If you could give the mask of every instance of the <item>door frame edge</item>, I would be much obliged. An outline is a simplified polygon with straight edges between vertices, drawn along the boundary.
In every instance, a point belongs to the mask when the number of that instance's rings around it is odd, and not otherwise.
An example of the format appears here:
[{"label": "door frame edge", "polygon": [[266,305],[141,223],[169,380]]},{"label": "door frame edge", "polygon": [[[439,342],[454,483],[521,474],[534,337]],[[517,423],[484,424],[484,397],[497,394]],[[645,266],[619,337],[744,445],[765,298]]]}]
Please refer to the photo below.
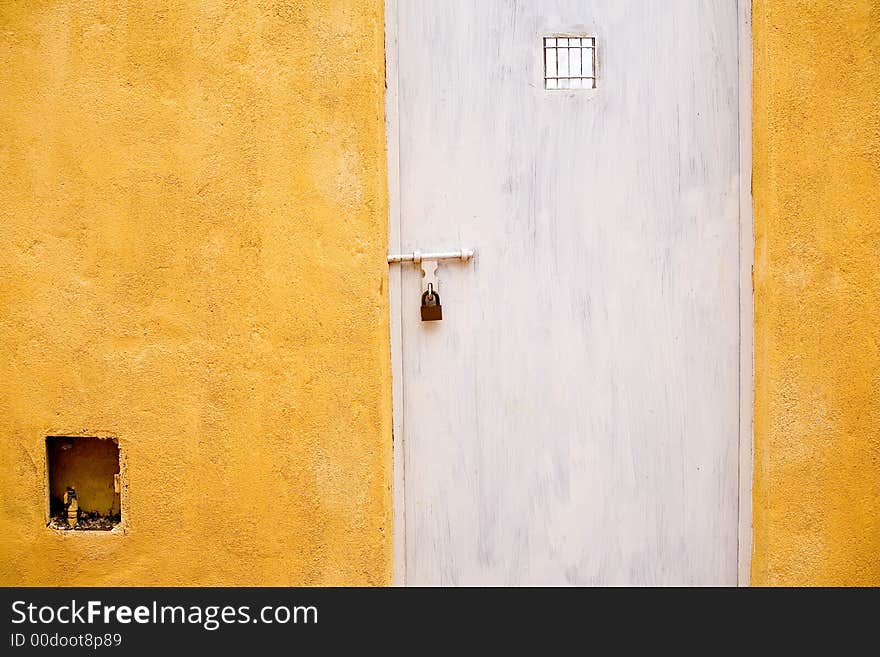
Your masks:
[{"label": "door frame edge", "polygon": [[[406,542],[404,429],[403,424],[403,384],[402,367],[403,355],[402,332],[402,267],[391,267],[389,273],[389,305],[390,347],[392,386],[392,579],[394,586],[406,586]],[[389,252],[401,253],[400,171],[399,158],[398,45],[397,0],[384,0],[385,88],[385,118],[387,165],[388,205],[388,244]]]},{"label": "door frame edge", "polygon": [[740,276],[739,292],[740,344],[738,498],[737,582],[739,586],[748,586],[750,582],[753,528],[752,501],[754,428],[754,292],[753,287],[754,233],[751,185],[752,177],[752,40],[751,23],[752,13],[751,0],[737,0],[738,25],[739,101],[739,202],[740,240],[739,248]]}]

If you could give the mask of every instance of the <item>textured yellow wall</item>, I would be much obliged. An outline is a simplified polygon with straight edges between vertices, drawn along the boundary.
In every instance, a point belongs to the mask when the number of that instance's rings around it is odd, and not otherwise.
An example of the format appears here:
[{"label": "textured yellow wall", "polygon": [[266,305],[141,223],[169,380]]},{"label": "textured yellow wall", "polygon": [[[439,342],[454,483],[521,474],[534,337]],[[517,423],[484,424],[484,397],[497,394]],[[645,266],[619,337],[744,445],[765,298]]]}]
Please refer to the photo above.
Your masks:
[{"label": "textured yellow wall", "polygon": [[753,4],[754,73],[754,149],[756,362],[753,585],[880,585],[880,0],[755,0]]},{"label": "textured yellow wall", "polygon": [[[387,324],[386,195],[383,114],[383,12],[381,0],[291,0],[287,2],[181,1],[104,2],[0,0],[0,513],[0,584],[272,585],[389,583],[391,570],[390,459],[390,373]],[[46,528],[45,436],[74,434],[117,436],[122,452],[124,532],[59,532]]]}]

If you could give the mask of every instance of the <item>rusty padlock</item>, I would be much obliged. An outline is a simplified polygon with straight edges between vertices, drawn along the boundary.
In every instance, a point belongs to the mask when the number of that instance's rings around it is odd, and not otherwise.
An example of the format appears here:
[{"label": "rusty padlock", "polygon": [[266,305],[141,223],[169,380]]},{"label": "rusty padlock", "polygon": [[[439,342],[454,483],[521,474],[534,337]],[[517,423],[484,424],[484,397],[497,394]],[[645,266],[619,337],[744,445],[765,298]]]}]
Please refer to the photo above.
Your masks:
[{"label": "rusty padlock", "polygon": [[442,308],[439,294],[433,290],[433,285],[429,284],[428,290],[423,293],[421,300],[421,321],[433,321],[442,320]]}]

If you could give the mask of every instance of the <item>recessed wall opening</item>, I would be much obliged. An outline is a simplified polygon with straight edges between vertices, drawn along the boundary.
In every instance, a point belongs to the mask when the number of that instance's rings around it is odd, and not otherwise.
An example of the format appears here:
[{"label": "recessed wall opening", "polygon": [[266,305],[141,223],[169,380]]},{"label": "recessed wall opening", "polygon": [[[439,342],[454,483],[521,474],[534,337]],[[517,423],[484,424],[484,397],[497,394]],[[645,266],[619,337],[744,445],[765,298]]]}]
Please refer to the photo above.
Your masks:
[{"label": "recessed wall opening", "polygon": [[119,446],[114,438],[91,437],[49,436],[46,441],[49,493],[49,526],[61,530],[111,530],[121,522],[120,471]]}]

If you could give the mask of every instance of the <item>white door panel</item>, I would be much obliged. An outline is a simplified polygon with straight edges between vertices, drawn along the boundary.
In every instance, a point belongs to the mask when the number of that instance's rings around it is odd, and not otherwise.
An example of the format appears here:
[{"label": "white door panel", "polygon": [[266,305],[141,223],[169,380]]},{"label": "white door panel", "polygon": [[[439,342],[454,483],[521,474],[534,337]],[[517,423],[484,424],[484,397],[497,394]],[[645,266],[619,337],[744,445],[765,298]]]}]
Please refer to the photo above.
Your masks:
[{"label": "white door panel", "polygon": [[[408,584],[735,584],[737,569],[737,504],[739,320],[739,210],[737,8],[733,0],[522,0],[399,0],[397,8],[401,241],[405,250],[477,247],[472,263],[442,263],[438,272],[444,320],[421,323],[419,269],[404,266],[402,293],[402,399],[396,403],[405,436],[405,555]],[[596,90],[554,91],[543,89],[542,38],[559,32],[596,36],[598,75]]]}]

